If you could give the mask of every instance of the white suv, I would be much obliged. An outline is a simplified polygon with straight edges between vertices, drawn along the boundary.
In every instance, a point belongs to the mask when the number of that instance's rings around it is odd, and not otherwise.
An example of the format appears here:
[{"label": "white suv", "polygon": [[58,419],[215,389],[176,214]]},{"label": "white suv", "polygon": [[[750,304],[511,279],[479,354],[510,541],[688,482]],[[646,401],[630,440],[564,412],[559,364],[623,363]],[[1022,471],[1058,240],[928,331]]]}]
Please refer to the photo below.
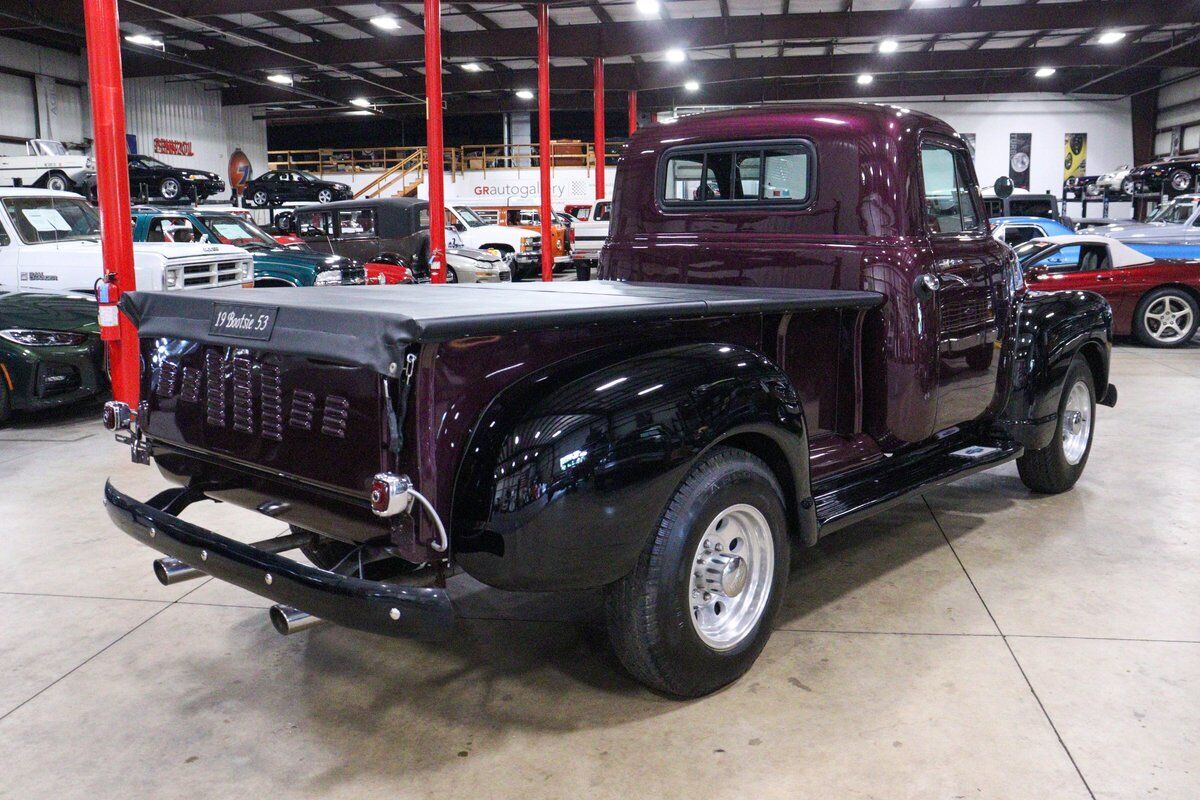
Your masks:
[{"label": "white suv", "polygon": [[509,264],[514,278],[527,274],[534,274],[540,269],[541,235],[521,227],[488,224],[467,206],[447,206],[446,211],[447,226],[457,231],[465,247],[475,249],[495,252]]},{"label": "white suv", "polygon": [[[104,273],[100,241],[99,218],[94,208],[78,195],[41,189],[0,188],[0,284],[25,289],[44,289],[91,294],[97,281]],[[240,248],[226,245],[166,243],[134,243],[134,262],[138,290],[172,290],[209,288],[223,286],[253,285],[253,262],[250,254]]]}]

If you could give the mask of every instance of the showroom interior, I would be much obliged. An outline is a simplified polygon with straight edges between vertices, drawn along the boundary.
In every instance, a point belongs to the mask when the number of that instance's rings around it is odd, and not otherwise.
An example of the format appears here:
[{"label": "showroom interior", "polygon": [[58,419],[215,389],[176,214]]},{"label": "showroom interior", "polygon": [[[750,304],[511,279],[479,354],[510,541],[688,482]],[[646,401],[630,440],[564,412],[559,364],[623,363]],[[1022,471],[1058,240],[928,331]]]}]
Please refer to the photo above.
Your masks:
[{"label": "showroom interior", "polygon": [[0,671],[0,799],[99,798],[649,797],[1192,799],[1200,796],[1200,547],[1196,422],[1187,414],[1200,382],[1200,0],[504,0],[353,3],[327,0],[0,0]]}]

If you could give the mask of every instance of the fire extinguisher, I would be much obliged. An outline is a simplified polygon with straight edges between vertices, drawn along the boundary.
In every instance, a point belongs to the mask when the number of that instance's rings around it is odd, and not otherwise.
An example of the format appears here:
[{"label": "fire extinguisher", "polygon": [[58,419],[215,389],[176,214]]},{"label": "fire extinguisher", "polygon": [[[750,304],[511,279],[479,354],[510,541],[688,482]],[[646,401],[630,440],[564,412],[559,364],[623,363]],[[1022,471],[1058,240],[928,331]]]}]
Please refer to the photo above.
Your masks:
[{"label": "fire extinguisher", "polygon": [[116,299],[117,295],[114,274],[107,274],[96,283],[96,297],[98,305],[98,317],[102,341],[116,341],[120,339],[119,322],[119,314]]}]

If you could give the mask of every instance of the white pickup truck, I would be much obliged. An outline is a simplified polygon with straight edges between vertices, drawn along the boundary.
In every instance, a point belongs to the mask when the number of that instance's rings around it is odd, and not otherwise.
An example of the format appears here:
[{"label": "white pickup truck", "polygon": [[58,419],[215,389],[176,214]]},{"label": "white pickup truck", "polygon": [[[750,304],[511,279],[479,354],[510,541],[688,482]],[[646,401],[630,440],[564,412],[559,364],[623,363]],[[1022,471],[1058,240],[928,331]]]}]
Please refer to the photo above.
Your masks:
[{"label": "white pickup truck", "polygon": [[94,172],[93,158],[82,155],[70,154],[60,141],[46,139],[31,139],[26,142],[26,156],[0,156],[0,185],[11,186],[39,187],[59,191],[81,191]]},{"label": "white pickup truck", "polygon": [[579,221],[573,224],[575,235],[574,243],[573,260],[577,262],[584,261],[594,266],[598,263],[601,249],[608,236],[611,213],[611,200],[598,200],[590,207],[578,209],[575,215]]},{"label": "white pickup truck", "polygon": [[494,252],[509,264],[514,278],[537,272],[540,268],[541,235],[522,227],[499,225],[487,223],[470,208],[462,205],[446,205],[446,224],[460,235],[464,247]]},{"label": "white pickup truck", "polygon": [[[94,208],[78,195],[42,189],[0,188],[0,285],[30,289],[44,289],[92,294],[96,280],[103,274],[99,218]],[[222,286],[253,285],[253,262],[250,254],[240,248],[226,245],[167,243],[134,243],[134,257],[137,288],[143,290],[170,290],[210,288]]]}]

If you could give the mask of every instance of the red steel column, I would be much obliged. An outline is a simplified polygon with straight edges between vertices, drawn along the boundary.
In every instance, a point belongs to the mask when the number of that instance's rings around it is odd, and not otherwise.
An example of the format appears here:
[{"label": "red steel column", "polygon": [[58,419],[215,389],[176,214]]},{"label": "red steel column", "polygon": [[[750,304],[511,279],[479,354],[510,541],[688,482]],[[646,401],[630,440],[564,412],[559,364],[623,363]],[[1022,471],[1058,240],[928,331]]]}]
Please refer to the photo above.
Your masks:
[{"label": "red steel column", "polygon": [[[117,0],[84,0],[84,10],[98,195],[100,208],[103,272],[115,276],[115,284],[110,286],[110,299],[115,301],[121,293],[136,290],[130,209],[130,194],[126,153],[126,135]],[[114,398],[136,409],[139,397],[139,348],[136,328],[122,313],[119,320],[120,339],[108,343]]]},{"label": "red steel column", "polygon": [[430,219],[430,256],[435,266],[431,276],[432,283],[446,283],[446,250],[444,184],[442,69],[440,15],[440,0],[424,0],[424,36],[425,52],[427,135],[427,173]]},{"label": "red steel column", "polygon": [[594,148],[596,160],[595,176],[596,186],[596,200],[604,199],[605,195],[605,107],[604,84],[604,66],[602,58],[595,58],[593,62],[594,94]]},{"label": "red steel column", "polygon": [[549,41],[549,24],[548,3],[540,2],[537,8],[538,51],[537,55],[538,71],[539,166],[540,176],[541,261],[542,281],[552,281],[554,264],[551,203],[551,167],[552,157],[550,141]]},{"label": "red steel column", "polygon": [[631,137],[637,128],[637,90],[630,90],[628,93],[628,128],[629,134]]}]

